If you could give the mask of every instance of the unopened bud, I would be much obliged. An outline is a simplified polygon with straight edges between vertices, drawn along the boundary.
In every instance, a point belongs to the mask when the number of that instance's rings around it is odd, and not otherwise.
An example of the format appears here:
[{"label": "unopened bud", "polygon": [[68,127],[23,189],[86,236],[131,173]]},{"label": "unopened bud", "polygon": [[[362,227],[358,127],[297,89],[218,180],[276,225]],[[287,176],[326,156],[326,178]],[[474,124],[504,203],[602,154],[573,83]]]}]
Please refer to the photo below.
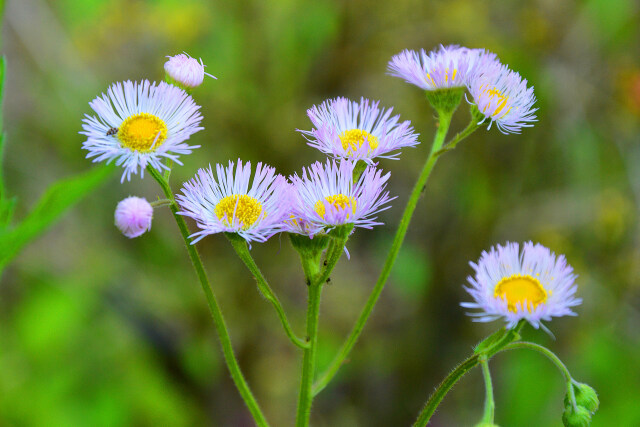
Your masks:
[{"label": "unopened bud", "polygon": [[194,88],[202,84],[205,75],[215,78],[217,78],[204,71],[205,66],[200,58],[200,61],[191,57],[188,54],[185,53],[172,56],[168,56],[169,60],[163,65],[169,82],[181,87],[186,90]]},{"label": "unopened bud", "polygon": [[126,237],[133,238],[137,237],[143,234],[151,228],[153,213],[153,208],[146,199],[137,197],[129,197],[119,202],[115,211],[115,225]]},{"label": "unopened bud", "polygon": [[565,406],[565,410],[562,416],[563,423],[565,427],[588,427],[591,423],[591,413],[585,408],[581,406],[578,406],[574,409],[573,405],[569,404],[570,405]]}]

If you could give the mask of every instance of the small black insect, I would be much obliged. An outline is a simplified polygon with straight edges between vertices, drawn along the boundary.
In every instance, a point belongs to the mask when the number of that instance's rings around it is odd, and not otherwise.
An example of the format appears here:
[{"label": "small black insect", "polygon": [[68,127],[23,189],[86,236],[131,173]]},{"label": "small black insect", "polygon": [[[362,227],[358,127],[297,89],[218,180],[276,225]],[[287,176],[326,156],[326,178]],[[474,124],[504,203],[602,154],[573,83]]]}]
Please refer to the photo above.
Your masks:
[{"label": "small black insect", "polygon": [[109,136],[117,134],[119,130],[118,128],[112,127],[107,131],[106,135]]}]

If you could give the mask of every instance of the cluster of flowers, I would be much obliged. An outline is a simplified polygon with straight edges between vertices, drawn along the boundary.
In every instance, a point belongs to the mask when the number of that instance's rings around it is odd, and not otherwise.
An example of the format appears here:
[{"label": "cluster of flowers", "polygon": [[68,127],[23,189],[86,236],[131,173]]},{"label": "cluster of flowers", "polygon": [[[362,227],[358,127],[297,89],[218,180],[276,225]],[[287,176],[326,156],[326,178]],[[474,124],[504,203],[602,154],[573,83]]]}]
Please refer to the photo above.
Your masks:
[{"label": "cluster of flowers", "polygon": [[[409,121],[400,122],[399,116],[392,116],[392,109],[381,108],[378,103],[363,98],[358,102],[336,97],[306,111],[314,127],[311,131],[299,130],[311,145],[331,157],[324,162],[317,162],[288,178],[278,175],[273,167],[259,163],[253,175],[250,163],[238,161],[212,168],[200,169],[194,178],[186,183],[176,198],[181,214],[193,218],[199,229],[193,236],[193,244],[208,235],[223,232],[237,233],[249,242],[263,242],[278,232],[296,233],[312,237],[346,223],[367,229],[377,225],[376,215],[389,207],[391,198],[385,188],[390,175],[377,168],[374,158],[397,158],[400,149],[420,144]],[[164,161],[179,162],[179,154],[189,154],[196,146],[187,145],[186,140],[201,129],[199,107],[185,90],[203,83],[204,65],[188,55],[177,55],[164,64],[170,83],[128,82],[113,84],[107,92],[89,104],[99,117],[87,116],[83,121],[84,147],[95,161],[114,161],[125,169],[121,181],[151,168],[161,171],[170,168]],[[487,321],[502,317],[512,326],[524,317],[537,327],[541,320],[572,313],[570,307],[581,303],[572,297],[576,289],[571,267],[546,248],[528,243],[520,253],[518,244],[508,244],[483,254],[478,264],[471,264],[477,273],[468,290],[475,301],[464,306],[483,310],[475,320]],[[430,53],[405,51],[393,57],[389,64],[389,72],[429,92],[467,87],[476,108],[503,132],[516,132],[535,121],[533,88],[515,72],[499,62],[496,55],[483,50],[449,46]],[[116,224],[127,237],[137,237],[151,228],[152,208],[143,198],[127,198],[118,205],[115,216]]]}]

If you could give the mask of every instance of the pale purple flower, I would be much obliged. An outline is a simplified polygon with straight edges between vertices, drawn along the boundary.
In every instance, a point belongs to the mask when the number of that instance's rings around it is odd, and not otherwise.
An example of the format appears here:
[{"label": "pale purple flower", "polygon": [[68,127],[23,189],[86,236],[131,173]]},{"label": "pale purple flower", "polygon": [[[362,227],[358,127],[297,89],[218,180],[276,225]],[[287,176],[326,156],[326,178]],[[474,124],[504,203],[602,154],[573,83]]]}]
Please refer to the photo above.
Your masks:
[{"label": "pale purple flower", "polygon": [[115,83],[104,93],[89,103],[90,107],[97,113],[97,117],[85,115],[81,133],[87,137],[82,147],[88,151],[87,158],[93,158],[94,162],[102,161],[113,162],[124,169],[121,181],[130,180],[131,174],[138,175],[138,167],[142,178],[146,167],[150,166],[160,171],[168,168],[162,161],[168,159],[180,164],[179,154],[188,154],[198,146],[190,146],[185,142],[190,136],[203,128],[199,126],[202,119],[198,106],[184,90],[164,82],[154,83],[145,80],[140,82],[127,81]]},{"label": "pale purple flower", "polygon": [[484,251],[477,264],[470,262],[471,267],[475,270],[475,277],[468,276],[467,280],[471,286],[464,288],[476,302],[470,303],[460,303],[463,307],[481,310],[479,313],[468,313],[474,321],[487,322],[503,318],[507,323],[507,328],[512,328],[523,318],[536,328],[545,328],[541,321],[549,321],[554,317],[576,315],[570,308],[581,304],[582,300],[574,296],[577,289],[575,282],[576,276],[563,255],[557,256],[544,246],[530,242],[524,243],[521,252],[518,243],[508,243],[504,246],[497,245],[488,252]]},{"label": "pale purple flower", "polygon": [[186,52],[173,56],[166,56],[170,59],[164,63],[164,68],[166,73],[172,80],[186,88],[194,88],[202,84],[205,74],[215,79],[216,77],[204,71],[205,67],[201,58],[198,62],[198,60],[189,56]]},{"label": "pale purple flower", "polygon": [[359,103],[340,97],[335,99],[327,100],[318,106],[314,106],[307,110],[307,114],[315,128],[310,131],[299,130],[308,141],[309,145],[333,157],[365,161],[370,164],[375,157],[396,159],[399,155],[398,149],[419,144],[418,137],[411,126],[409,121],[399,122],[399,115],[391,116],[393,108],[385,109],[378,108],[379,101],[372,102],[362,97]]},{"label": "pale purple flower", "polygon": [[289,213],[288,183],[283,176],[275,174],[275,168],[258,163],[251,185],[251,163],[238,160],[237,168],[233,162],[229,162],[229,167],[216,164],[216,177],[214,177],[211,166],[207,169],[200,169],[194,178],[183,185],[182,194],[177,195],[176,199],[181,208],[180,214],[193,218],[201,230],[192,235],[194,244],[207,235],[223,232],[236,233],[249,242],[254,241],[263,242],[283,228],[283,220]]},{"label": "pale purple flower", "polygon": [[116,226],[127,238],[134,238],[139,236],[150,230],[153,216],[153,208],[146,199],[133,196],[121,200],[116,207],[114,217]]},{"label": "pale purple flower", "polygon": [[382,175],[382,171],[372,166],[367,167],[355,184],[353,180],[354,161],[343,160],[338,163],[334,160],[328,160],[324,163],[316,162],[308,168],[303,168],[302,176],[295,175],[290,178],[293,184],[291,188],[291,208],[290,215],[285,225],[287,231],[302,234],[313,235],[323,231],[328,231],[336,226],[347,224],[352,224],[356,227],[371,229],[374,225],[381,225],[374,215],[389,208],[388,203],[391,199],[384,190],[390,174]]},{"label": "pale purple flower", "polygon": [[475,73],[468,82],[468,89],[478,110],[490,121],[489,129],[494,122],[502,133],[519,133],[522,127],[531,127],[537,119],[534,113],[538,109],[533,107],[536,100],[532,87],[527,88],[527,80],[522,78],[517,72],[511,70],[506,66],[491,58],[482,58]]},{"label": "pale purple flower", "polygon": [[494,54],[487,53],[481,49],[470,49],[453,45],[448,46],[442,46],[437,50],[428,53],[423,49],[418,52],[410,50],[405,50],[392,58],[388,65],[389,74],[402,78],[407,82],[429,91],[452,88],[462,88],[466,86],[470,77],[474,73],[479,57],[483,55],[495,58]]}]

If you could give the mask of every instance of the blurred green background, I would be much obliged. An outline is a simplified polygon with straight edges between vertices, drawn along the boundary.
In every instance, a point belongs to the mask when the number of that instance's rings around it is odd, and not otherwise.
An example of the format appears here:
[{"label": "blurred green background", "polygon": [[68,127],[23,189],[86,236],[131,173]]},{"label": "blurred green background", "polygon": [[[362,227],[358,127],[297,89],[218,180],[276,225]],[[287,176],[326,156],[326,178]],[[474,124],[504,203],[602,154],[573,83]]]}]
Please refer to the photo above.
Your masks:
[{"label": "blurred green background", "polygon": [[[203,145],[172,172],[174,188],[207,164],[238,159],[267,162],[286,175],[322,157],[294,130],[311,128],[304,110],[328,97],[376,98],[413,123],[423,144],[404,151],[400,161],[379,162],[393,174],[388,188],[399,198],[380,217],[387,225],[355,234],[350,243],[351,261],[341,260],[325,293],[321,312],[319,364],[325,367],[351,327],[377,277],[411,187],[426,156],[434,129],[434,118],[421,90],[385,74],[388,60],[403,49],[434,48],[443,43],[488,48],[536,87],[539,123],[519,136],[479,131],[439,162],[418,208],[394,272],[349,362],[313,405],[313,426],[409,426],[435,385],[471,351],[473,344],[502,324],[473,324],[457,304],[469,298],[461,287],[482,250],[506,241],[537,241],[566,256],[579,276],[580,316],[555,320],[549,325],[557,340],[528,328],[524,336],[548,346],[564,360],[577,380],[592,384],[600,394],[601,408],[592,421],[594,426],[640,426],[640,237],[637,218],[640,193],[640,5],[634,0],[536,1],[518,2],[461,0],[372,2],[258,1],[227,2],[99,0],[8,0],[3,28],[3,50],[9,63],[4,108],[7,143],[6,174],[9,191],[19,197],[18,219],[53,181],[93,167],[81,149],[81,118],[90,111],[87,103],[116,80],[162,79],[164,56],[185,51],[202,59],[218,80],[207,79],[194,96],[202,106],[205,130],[193,136],[192,143]],[[124,238],[112,224],[115,204],[129,194],[154,199],[160,190],[150,178],[119,184],[120,172],[67,214],[56,226],[30,246],[4,272],[0,286],[0,424],[23,426],[205,425],[244,426],[252,423],[227,373],[206,304],[168,210],[157,210],[152,231],[135,241]],[[286,339],[271,306],[258,295],[254,282],[222,236],[209,237],[199,244],[227,320],[241,366],[273,426],[293,425],[301,355]],[[560,426],[565,385],[553,366],[539,355],[520,351],[499,355],[491,362],[496,388],[496,422],[503,426]],[[286,238],[275,237],[265,244],[254,244],[252,253],[284,303],[297,332],[303,331],[306,292],[301,271]],[[480,419],[484,395],[479,369],[464,379],[447,397],[433,419],[432,426],[470,426]],[[455,117],[452,132],[467,124],[464,105]]]}]

